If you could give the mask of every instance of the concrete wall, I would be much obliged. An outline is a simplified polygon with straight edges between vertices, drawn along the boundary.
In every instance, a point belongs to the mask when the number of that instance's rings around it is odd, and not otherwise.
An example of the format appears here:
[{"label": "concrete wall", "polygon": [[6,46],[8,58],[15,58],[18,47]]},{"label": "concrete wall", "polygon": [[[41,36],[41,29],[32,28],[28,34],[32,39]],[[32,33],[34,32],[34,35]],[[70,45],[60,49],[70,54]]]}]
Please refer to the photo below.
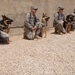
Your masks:
[{"label": "concrete wall", "polygon": [[50,13],[49,11],[51,19],[51,24],[52,24],[54,16],[54,13],[58,11],[58,7],[60,6],[64,7],[64,12],[65,16],[71,13],[73,13],[73,9],[75,8],[75,1],[74,3],[75,0],[49,0],[50,2],[49,1],[50,7]]},{"label": "concrete wall", "polygon": [[[30,7],[33,5],[36,5],[39,9],[37,13],[37,14],[41,20],[42,14],[43,12],[47,14],[48,14],[48,17],[49,15],[51,19],[50,20],[48,26],[48,28],[53,26],[52,23],[53,25],[52,21],[53,23],[53,17],[55,12],[57,12],[57,10],[58,6],[62,6],[66,9],[64,11],[65,15],[70,14],[68,13],[72,13],[72,12],[75,7],[75,1],[74,3],[75,0],[0,0],[0,15],[6,15],[14,20],[13,24],[11,25],[14,26],[23,26],[24,22],[25,13],[26,13],[30,11]],[[14,33],[20,32],[18,30],[20,29],[16,29],[17,31]],[[15,30],[13,30],[15,29],[11,30],[12,34]]]}]

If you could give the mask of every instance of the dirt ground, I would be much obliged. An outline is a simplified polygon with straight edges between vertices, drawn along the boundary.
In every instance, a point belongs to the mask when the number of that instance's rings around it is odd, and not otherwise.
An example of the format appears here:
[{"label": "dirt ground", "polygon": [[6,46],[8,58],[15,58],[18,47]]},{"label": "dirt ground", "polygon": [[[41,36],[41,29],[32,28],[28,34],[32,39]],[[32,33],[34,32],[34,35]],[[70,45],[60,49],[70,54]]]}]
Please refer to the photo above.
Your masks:
[{"label": "dirt ground", "polygon": [[33,40],[32,41],[23,39],[23,36],[22,35],[16,36],[11,36],[10,39],[12,42],[11,41],[9,45],[0,45],[0,75],[75,75],[75,31],[73,31],[73,32],[62,35],[60,35],[52,34],[53,31],[48,31],[47,38],[42,38],[38,40],[37,39]]}]

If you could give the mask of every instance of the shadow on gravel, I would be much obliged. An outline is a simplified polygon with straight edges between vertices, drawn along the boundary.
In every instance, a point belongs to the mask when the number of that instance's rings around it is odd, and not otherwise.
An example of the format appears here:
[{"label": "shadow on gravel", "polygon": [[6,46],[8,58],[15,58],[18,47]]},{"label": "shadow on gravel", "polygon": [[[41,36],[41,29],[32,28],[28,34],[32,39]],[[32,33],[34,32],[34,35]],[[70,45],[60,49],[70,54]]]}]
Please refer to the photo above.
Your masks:
[{"label": "shadow on gravel", "polygon": [[63,35],[64,34],[60,34],[58,33],[52,32],[51,34],[59,35]]}]

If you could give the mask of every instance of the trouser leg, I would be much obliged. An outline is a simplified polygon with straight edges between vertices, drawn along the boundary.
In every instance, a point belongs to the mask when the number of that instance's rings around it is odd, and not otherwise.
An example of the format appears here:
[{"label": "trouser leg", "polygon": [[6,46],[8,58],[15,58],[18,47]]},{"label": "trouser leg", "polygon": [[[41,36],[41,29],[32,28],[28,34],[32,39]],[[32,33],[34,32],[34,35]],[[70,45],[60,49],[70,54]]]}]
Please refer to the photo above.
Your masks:
[{"label": "trouser leg", "polygon": [[42,27],[43,26],[39,24],[37,29],[35,33],[35,35],[39,35],[41,31]]},{"label": "trouser leg", "polygon": [[6,33],[2,31],[1,32],[1,37],[5,39],[9,38],[9,35]]},{"label": "trouser leg", "polygon": [[62,24],[59,24],[58,27],[58,31],[59,31],[65,34],[66,32]]},{"label": "trouser leg", "polygon": [[59,26],[55,25],[55,33],[57,33],[58,29],[58,27]]},{"label": "trouser leg", "polygon": [[6,33],[2,31],[1,32],[1,36],[3,43],[8,44],[9,44],[9,35]]},{"label": "trouser leg", "polygon": [[36,35],[39,35],[41,31],[41,28],[36,30]]}]

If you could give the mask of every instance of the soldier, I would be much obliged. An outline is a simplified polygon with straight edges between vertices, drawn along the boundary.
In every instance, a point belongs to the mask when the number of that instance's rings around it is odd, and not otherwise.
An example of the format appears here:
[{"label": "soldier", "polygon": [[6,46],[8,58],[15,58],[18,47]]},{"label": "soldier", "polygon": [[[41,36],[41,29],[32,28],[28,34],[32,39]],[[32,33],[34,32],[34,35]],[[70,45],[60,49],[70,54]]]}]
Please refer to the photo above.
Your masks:
[{"label": "soldier", "polygon": [[64,20],[65,22],[65,17],[63,13],[64,8],[62,7],[57,8],[59,9],[57,13],[54,15],[54,21],[55,33],[59,33],[60,35],[61,32],[65,34],[66,32],[63,26]]},{"label": "soldier", "polygon": [[38,9],[36,6],[31,6],[31,12],[27,13],[25,18],[24,27],[24,38],[26,38],[30,40],[33,40],[35,38],[39,39],[41,37],[38,36],[41,30],[42,26],[42,24],[39,19],[36,15],[36,13]]},{"label": "soldier", "polygon": [[[9,44],[9,34],[8,34],[3,31],[3,27],[1,26],[4,26],[0,24],[0,40],[4,43]],[[4,19],[0,18],[0,22],[1,21]]]}]

